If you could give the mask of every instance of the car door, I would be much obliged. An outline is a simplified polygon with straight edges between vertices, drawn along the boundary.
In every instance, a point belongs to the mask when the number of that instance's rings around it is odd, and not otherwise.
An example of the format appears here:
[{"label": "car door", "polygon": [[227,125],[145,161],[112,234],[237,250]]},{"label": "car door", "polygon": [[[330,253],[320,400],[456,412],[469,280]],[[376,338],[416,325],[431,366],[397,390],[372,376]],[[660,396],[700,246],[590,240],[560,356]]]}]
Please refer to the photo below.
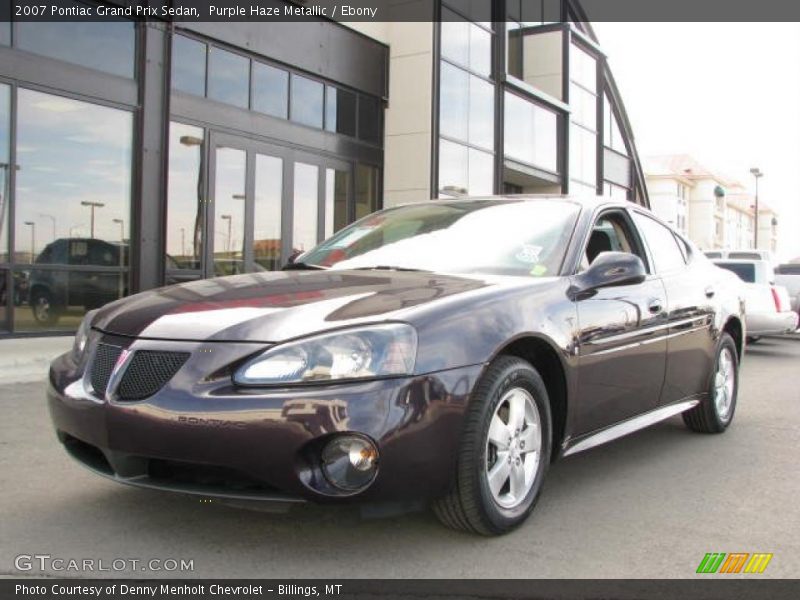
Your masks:
[{"label": "car door", "polygon": [[714,358],[715,343],[712,334],[715,311],[715,296],[718,291],[706,261],[694,260],[693,250],[666,226],[643,212],[633,210],[633,218],[644,239],[656,271],[662,279],[666,290],[669,333],[667,343],[666,376],[660,404],[669,404],[705,391],[708,386],[708,378]]},{"label": "car door", "polygon": [[[665,372],[667,326],[665,309],[666,295],[662,280],[648,267],[648,276],[643,283],[600,289],[590,297],[576,300],[579,326],[578,418],[576,422],[576,434],[583,434],[605,427],[655,408],[659,399]],[[586,268],[602,251],[618,251],[636,254],[648,265],[647,255],[627,212],[621,208],[600,213],[595,219],[585,244],[581,268]]]}]

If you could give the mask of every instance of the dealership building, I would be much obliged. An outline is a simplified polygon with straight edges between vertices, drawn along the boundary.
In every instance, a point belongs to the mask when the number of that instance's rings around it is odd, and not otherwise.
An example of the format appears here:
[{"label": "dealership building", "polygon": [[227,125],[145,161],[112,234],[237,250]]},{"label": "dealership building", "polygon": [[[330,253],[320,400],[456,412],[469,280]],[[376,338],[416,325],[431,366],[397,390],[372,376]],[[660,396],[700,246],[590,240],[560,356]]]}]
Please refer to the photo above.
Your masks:
[{"label": "dealership building", "polygon": [[[229,274],[275,269],[347,224],[383,207],[438,198],[521,193],[604,195],[650,205],[626,114],[601,46],[577,3],[570,0],[419,0],[429,21],[340,23],[314,18],[284,22],[0,22],[0,337],[74,331],[85,311],[121,296],[169,284]],[[208,287],[236,284],[217,280]]]}]

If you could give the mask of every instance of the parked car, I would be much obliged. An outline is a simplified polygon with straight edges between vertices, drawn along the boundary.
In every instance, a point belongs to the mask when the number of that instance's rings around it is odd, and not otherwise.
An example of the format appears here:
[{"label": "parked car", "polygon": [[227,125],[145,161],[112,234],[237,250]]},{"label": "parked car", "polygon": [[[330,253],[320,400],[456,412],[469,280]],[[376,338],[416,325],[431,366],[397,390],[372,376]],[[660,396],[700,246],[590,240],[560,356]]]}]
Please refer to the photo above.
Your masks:
[{"label": "parked car", "polygon": [[800,314],[800,263],[789,263],[779,265],[775,270],[775,283],[786,288],[789,295],[792,310]]},{"label": "parked car", "polygon": [[[127,265],[127,247],[93,238],[62,238],[49,243],[36,258],[35,264],[41,268],[31,268],[29,286],[29,301],[35,321],[46,326],[55,325],[63,314],[74,308],[77,313],[98,308],[127,293],[127,279],[120,274],[119,268]],[[65,270],[64,266],[77,267]]]},{"label": "parked car", "polygon": [[127,484],[239,501],[340,503],[430,500],[438,517],[449,526],[487,535],[505,533],[525,520],[537,500],[549,464],[558,457],[575,454],[680,413],[691,431],[723,433],[734,419],[745,328],[740,284],[713,265],[690,243],[641,207],[611,199],[515,198],[436,201],[384,210],[358,221],[294,260],[283,272],[254,273],[175,285],[124,298],[86,316],[71,351],[52,362],[47,395],[53,424],[68,453],[96,473]]},{"label": "parked car", "polygon": [[745,289],[748,342],[756,342],[764,335],[777,335],[790,333],[796,330],[798,325],[798,315],[791,307],[789,295],[785,287],[775,284],[775,272],[766,260],[736,260],[728,259],[712,261],[719,267],[735,273],[742,281]]}]

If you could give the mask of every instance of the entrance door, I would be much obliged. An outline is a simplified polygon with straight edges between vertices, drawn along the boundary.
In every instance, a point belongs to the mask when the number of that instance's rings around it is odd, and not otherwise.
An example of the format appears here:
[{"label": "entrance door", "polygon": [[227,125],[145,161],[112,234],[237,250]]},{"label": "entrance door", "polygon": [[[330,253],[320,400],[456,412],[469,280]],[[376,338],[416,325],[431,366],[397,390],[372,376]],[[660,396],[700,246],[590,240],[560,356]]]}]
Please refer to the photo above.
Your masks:
[{"label": "entrance door", "polygon": [[198,216],[200,259],[196,269],[173,270],[167,263],[168,283],[248,272],[280,269],[292,257],[312,248],[325,238],[354,219],[354,193],[352,164],[322,156],[212,131],[205,153],[207,164],[203,197],[208,198]]}]

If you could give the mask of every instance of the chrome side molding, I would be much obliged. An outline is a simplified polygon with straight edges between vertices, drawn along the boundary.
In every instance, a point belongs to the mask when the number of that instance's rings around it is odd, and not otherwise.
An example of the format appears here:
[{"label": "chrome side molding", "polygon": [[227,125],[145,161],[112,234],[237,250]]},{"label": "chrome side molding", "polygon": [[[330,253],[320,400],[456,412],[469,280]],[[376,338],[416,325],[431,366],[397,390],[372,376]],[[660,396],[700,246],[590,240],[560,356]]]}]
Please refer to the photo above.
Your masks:
[{"label": "chrome side molding", "polygon": [[699,403],[699,399],[691,399],[661,407],[611,426],[578,440],[564,451],[563,456],[568,456],[606,443],[647,427],[692,408]]}]

